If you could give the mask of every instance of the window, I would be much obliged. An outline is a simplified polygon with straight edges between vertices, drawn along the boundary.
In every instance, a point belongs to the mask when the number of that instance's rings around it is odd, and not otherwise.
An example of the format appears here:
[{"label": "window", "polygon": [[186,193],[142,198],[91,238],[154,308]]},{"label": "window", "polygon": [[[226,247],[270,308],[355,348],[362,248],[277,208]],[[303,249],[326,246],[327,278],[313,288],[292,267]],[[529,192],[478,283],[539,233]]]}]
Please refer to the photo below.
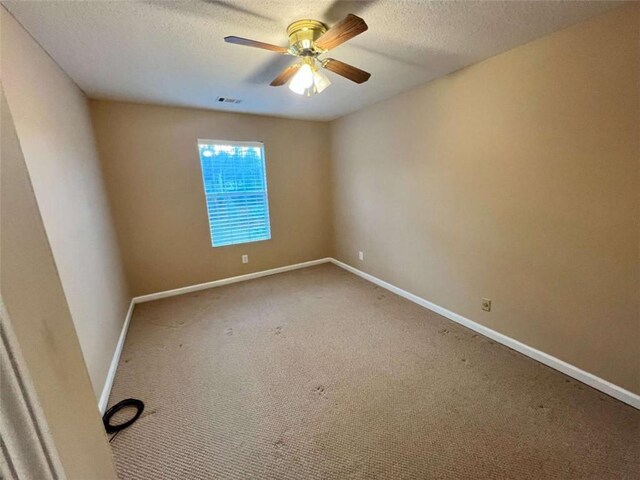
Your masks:
[{"label": "window", "polygon": [[241,142],[206,140],[198,140],[198,145],[205,191],[212,245],[217,247],[271,239],[263,143],[254,142]]}]

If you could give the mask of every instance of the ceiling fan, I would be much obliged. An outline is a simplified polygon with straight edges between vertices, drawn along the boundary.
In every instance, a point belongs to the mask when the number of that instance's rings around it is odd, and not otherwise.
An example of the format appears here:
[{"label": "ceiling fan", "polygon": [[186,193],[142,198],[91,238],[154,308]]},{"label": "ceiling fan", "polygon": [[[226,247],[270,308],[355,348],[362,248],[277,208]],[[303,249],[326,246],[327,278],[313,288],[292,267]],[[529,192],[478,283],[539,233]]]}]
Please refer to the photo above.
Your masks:
[{"label": "ceiling fan", "polygon": [[287,29],[289,40],[289,48],[229,35],[223,39],[229,43],[269,50],[284,55],[300,57],[301,61],[284,69],[269,85],[276,87],[284,85],[290,80],[289,88],[297,94],[309,96],[322,92],[331,82],[318,67],[319,66],[359,84],[366,82],[370,77],[370,73],[357,68],[332,58],[319,59],[319,56],[336,47],[367,30],[368,26],[363,19],[353,14],[350,14],[329,29],[320,21],[307,19],[299,20],[289,25]]}]

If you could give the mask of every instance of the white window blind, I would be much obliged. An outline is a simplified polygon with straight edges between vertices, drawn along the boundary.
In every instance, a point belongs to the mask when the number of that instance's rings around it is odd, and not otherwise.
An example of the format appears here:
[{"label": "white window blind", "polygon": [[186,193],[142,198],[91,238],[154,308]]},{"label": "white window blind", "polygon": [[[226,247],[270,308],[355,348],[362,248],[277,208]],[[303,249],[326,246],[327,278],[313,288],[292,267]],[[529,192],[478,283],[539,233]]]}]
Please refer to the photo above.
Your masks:
[{"label": "white window blind", "polygon": [[210,140],[197,140],[201,164],[212,245],[217,247],[271,239],[268,203],[264,151],[263,144],[258,142],[241,142]]}]

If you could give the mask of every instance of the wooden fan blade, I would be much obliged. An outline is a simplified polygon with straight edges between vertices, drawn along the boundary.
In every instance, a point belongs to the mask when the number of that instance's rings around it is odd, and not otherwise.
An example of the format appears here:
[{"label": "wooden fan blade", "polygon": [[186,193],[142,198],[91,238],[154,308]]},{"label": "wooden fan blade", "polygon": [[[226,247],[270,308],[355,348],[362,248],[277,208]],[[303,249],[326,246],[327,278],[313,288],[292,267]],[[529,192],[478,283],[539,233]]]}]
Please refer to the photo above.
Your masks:
[{"label": "wooden fan blade", "polygon": [[282,47],[275,45],[234,36],[228,36],[224,38],[225,42],[240,45],[258,48],[272,51],[283,54],[288,54],[288,48]]},{"label": "wooden fan blade", "polygon": [[371,74],[367,72],[337,60],[329,58],[322,61],[322,66],[327,69],[352,81],[359,84],[366,82],[370,78]]},{"label": "wooden fan blade", "polygon": [[287,83],[288,80],[295,74],[299,67],[297,63],[284,69],[270,84],[270,86],[281,86]]},{"label": "wooden fan blade", "polygon": [[330,50],[334,48],[367,30],[368,26],[362,18],[352,14],[348,14],[345,18],[333,26],[315,41],[316,46],[324,50]]}]

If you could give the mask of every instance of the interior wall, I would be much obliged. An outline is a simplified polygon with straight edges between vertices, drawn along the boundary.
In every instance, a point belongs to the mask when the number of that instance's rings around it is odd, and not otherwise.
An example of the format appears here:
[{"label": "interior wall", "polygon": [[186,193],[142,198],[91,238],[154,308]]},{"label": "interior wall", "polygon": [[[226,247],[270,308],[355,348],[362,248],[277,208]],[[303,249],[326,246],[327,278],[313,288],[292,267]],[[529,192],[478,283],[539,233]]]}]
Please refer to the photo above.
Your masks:
[{"label": "interior wall", "polygon": [[68,480],[116,479],[110,450],[95,401],[91,385],[71,316],[56,268],[8,106],[2,93],[0,105],[1,130],[0,139],[0,296],[11,319],[11,323],[42,410]]},{"label": "interior wall", "polygon": [[[386,281],[636,393],[640,393],[640,37],[640,6],[637,2],[520,47],[333,122],[331,132],[337,258]],[[481,310],[482,297],[493,301],[490,314]],[[358,261],[358,251],[364,251],[364,261]]]},{"label": "interior wall", "polygon": [[[105,101],[91,101],[92,117],[129,283],[136,296],[326,257],[331,253],[331,223],[329,182],[329,125],[324,123],[192,109]],[[197,138],[264,142],[272,238],[266,241],[212,248],[200,164],[196,142]],[[241,264],[241,254],[249,254],[249,264]]]},{"label": "interior wall", "polygon": [[83,93],[6,10],[0,6],[2,49],[1,65],[3,83],[45,228],[96,396],[100,395],[129,305],[130,298],[103,181],[92,129],[87,99]]}]

